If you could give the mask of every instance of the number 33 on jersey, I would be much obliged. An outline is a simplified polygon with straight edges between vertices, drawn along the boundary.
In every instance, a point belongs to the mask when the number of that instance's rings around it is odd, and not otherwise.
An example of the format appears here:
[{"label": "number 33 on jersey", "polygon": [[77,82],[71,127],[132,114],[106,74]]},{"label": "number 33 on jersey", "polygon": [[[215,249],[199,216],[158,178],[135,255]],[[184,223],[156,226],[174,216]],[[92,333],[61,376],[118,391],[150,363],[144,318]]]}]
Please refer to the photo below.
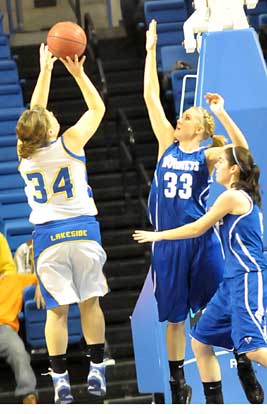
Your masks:
[{"label": "number 33 on jersey", "polygon": [[149,214],[152,225],[158,230],[163,230],[186,224],[196,220],[204,214],[206,210],[206,200],[209,194],[209,187],[211,180],[206,162],[205,153],[205,147],[200,148],[192,152],[186,152],[179,148],[179,143],[173,143],[165,152],[157,164],[149,198]]}]

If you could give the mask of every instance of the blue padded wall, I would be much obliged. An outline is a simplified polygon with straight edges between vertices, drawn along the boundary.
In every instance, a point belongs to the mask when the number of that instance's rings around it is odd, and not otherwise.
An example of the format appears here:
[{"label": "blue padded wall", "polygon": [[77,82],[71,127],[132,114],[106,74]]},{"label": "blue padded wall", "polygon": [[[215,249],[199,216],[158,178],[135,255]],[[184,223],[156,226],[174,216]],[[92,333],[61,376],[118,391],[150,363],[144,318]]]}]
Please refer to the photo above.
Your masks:
[{"label": "blue padded wall", "polygon": [[[250,149],[254,156],[255,162],[261,167],[261,185],[263,196],[262,202],[265,228],[264,243],[267,247],[267,183],[266,164],[267,160],[266,149],[267,111],[267,73],[266,66],[259,43],[257,35],[254,29],[241,30],[207,33],[203,34],[202,45],[199,62],[197,87],[196,92],[196,104],[207,107],[204,97],[205,93],[209,91],[221,93],[225,100],[225,106],[227,111],[243,131],[248,140]],[[212,203],[223,188],[215,183],[212,186],[211,196],[208,202]],[[217,124],[216,133],[226,133],[218,120]]]}]

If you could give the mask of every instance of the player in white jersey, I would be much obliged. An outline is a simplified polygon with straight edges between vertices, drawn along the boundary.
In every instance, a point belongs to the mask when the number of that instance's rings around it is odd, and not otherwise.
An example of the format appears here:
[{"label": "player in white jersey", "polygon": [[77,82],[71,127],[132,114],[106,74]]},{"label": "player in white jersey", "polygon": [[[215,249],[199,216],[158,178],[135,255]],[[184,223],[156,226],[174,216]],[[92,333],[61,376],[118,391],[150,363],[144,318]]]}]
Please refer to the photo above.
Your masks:
[{"label": "player in white jersey", "polygon": [[192,330],[192,346],[196,359],[206,398],[206,402],[216,404],[223,403],[220,367],[213,351],[213,346],[219,346],[229,349],[235,348],[239,356],[245,354],[249,359],[257,362],[267,367],[266,309],[267,305],[267,263],[263,253],[263,234],[262,215],[260,209],[261,200],[259,188],[259,168],[254,163],[252,155],[247,149],[240,147],[226,148],[216,165],[216,181],[228,189],[219,196],[209,211],[199,219],[184,226],[169,230],[157,232],[135,231],[134,238],[140,243],[152,241],[183,239],[200,236],[219,221],[225,256],[225,263],[223,280],[201,317]]},{"label": "player in white jersey", "polygon": [[69,303],[79,303],[83,333],[87,346],[87,355],[91,356],[88,378],[88,392],[97,395],[104,395],[106,391],[105,370],[103,361],[105,330],[105,323],[103,314],[99,304],[99,297],[106,295],[108,288],[102,269],[106,259],[106,254],[102,247],[99,225],[95,217],[97,210],[94,203],[92,191],[87,182],[84,146],[96,131],[104,115],[105,107],[99,94],[84,71],[85,56],[79,61],[77,55],[72,61],[68,56],[66,60],[60,59],[79,86],[88,109],[81,117],[76,124],[67,130],[62,136],[58,137],[60,126],[54,114],[46,109],[53,66],[55,59],[43,43],[40,48],[40,73],[31,100],[30,109],[23,112],[17,124],[18,150],[20,161],[20,172],[25,182],[25,190],[31,210],[30,220],[35,226],[33,238],[35,265],[47,309],[47,316],[45,334],[51,367],[51,374],[54,386],[56,403],[71,403],[73,400],[66,363],[66,353],[68,341],[67,321]]}]

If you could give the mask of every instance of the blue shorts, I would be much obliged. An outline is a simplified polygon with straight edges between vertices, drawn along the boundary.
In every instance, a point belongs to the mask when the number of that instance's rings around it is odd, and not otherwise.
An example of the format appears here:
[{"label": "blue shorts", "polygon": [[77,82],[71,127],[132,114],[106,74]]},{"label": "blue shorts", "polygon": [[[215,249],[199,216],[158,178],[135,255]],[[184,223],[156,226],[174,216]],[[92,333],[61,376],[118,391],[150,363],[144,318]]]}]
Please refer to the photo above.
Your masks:
[{"label": "blue shorts", "polygon": [[205,311],[192,330],[192,337],[205,344],[209,345],[222,347],[228,349],[236,349],[238,353],[243,353],[261,348],[266,346],[266,318],[265,311],[267,304],[267,272],[252,272],[232,278],[227,278],[223,280],[214,296],[209,303]]},{"label": "blue shorts", "polygon": [[211,229],[203,235],[197,238],[183,240],[163,241],[154,243],[152,247],[152,275],[153,279],[155,296],[157,301],[160,321],[168,320],[173,323],[177,323],[185,320],[190,309],[195,313],[206,306],[209,301],[216,291],[222,279],[224,264],[221,241],[213,229]]},{"label": "blue shorts", "polygon": [[46,303],[46,307],[49,309],[62,305],[81,302],[92,297],[104,296],[108,291],[107,282],[102,270],[104,264],[106,260],[106,254],[101,245],[101,240],[99,224],[93,216],[81,216],[63,220],[54,221],[41,225],[37,225],[33,234],[33,242],[35,266],[36,271],[40,284],[42,294]]}]

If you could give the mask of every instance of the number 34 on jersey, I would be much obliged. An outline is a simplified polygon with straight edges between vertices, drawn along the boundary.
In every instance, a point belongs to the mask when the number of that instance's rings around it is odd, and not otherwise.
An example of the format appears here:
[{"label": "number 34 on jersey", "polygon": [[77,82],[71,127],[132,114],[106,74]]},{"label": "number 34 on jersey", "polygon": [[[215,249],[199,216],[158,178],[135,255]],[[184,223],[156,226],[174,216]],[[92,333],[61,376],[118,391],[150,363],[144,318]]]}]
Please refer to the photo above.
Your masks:
[{"label": "number 34 on jersey", "polygon": [[39,170],[39,171],[26,172],[25,175],[29,183],[31,183],[34,187],[34,194],[33,198],[35,202],[42,204],[47,203],[51,197],[56,196],[60,194],[64,194],[66,200],[73,198],[74,194],[74,186],[71,177],[71,168],[68,164],[67,166],[60,167],[56,172],[50,185],[46,182],[45,173]]}]

